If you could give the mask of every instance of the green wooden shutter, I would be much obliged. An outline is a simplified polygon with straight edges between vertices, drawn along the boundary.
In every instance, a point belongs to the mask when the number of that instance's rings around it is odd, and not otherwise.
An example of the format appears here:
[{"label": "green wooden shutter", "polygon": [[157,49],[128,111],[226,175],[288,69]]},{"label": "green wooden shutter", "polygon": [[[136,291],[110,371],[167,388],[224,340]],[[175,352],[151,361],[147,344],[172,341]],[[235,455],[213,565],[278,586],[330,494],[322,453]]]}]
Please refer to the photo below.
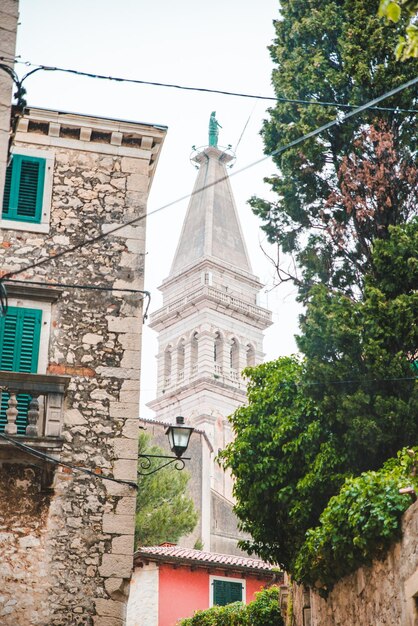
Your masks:
[{"label": "green wooden shutter", "polygon": [[213,604],[223,606],[235,602],[243,600],[242,596],[242,592],[243,588],[242,583],[238,582],[225,581],[221,580],[214,580],[212,584],[213,584]]},{"label": "green wooden shutter", "polygon": [[[9,307],[7,315],[0,318],[0,370],[34,373],[37,371],[42,315],[42,310],[13,307]],[[29,394],[19,394],[17,398],[19,414],[17,422],[18,434],[24,434],[27,423],[27,414],[30,398]],[[0,409],[0,429],[4,431],[4,426],[7,420],[6,413],[8,397],[8,393],[2,393]]]},{"label": "green wooden shutter", "polygon": [[12,220],[40,223],[42,216],[42,210],[46,161],[44,158],[31,157],[14,154],[6,172],[6,179],[4,196],[3,201],[3,217]]},{"label": "green wooden shutter", "polygon": [[12,307],[9,307],[7,315],[4,317],[0,318],[0,370],[13,371],[14,369],[15,355],[15,346],[17,331],[17,315],[12,312]]},{"label": "green wooden shutter", "polygon": [[8,218],[9,210],[10,197],[11,187],[11,182],[13,166],[13,158],[6,170],[5,183],[3,197],[3,216]]}]

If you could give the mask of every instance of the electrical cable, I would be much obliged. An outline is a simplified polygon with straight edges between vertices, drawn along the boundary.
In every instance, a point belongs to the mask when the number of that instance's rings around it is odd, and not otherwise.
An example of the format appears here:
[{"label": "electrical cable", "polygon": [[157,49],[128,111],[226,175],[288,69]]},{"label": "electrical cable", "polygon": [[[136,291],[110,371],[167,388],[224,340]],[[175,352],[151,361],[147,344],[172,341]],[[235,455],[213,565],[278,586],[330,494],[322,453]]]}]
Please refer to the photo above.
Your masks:
[{"label": "electrical cable", "polygon": [[[347,103],[343,103],[303,99],[257,95],[240,92],[235,92],[216,89],[186,86],[177,84],[126,78],[107,75],[98,74],[90,72],[54,66],[49,66],[15,59],[15,62],[29,67],[33,67],[37,70],[62,72],[78,76],[124,83],[144,85],[171,88],[181,90],[209,93],[253,99],[268,101],[273,101],[300,105],[309,106],[314,105],[346,109],[356,109],[357,105]],[[389,112],[394,112],[417,113],[418,109],[412,109],[385,107],[370,107],[371,109]],[[4,57],[0,57],[0,60],[4,60]]]},{"label": "electrical cable", "polygon": [[191,194],[187,194],[139,217],[130,220],[94,237],[88,238],[73,246],[62,250],[39,261],[34,262],[18,270],[7,272],[0,278],[0,282],[22,273],[41,266],[52,261],[56,260],[85,246],[93,244],[131,225],[136,224],[146,218],[194,196],[209,188],[210,188],[259,164],[270,158],[281,154],[289,149],[334,127],[342,125],[349,119],[397,93],[418,83],[418,76],[405,83],[388,91],[353,110],[345,114],[341,118],[337,118],[303,135],[255,161],[216,180],[198,189],[194,190]]},{"label": "electrical cable", "polygon": [[300,386],[308,385],[309,386],[322,386],[330,384],[365,384],[377,382],[388,382],[405,381],[418,380],[418,376],[414,376],[410,377],[402,377],[366,379],[357,379],[359,380],[351,379],[334,380],[323,382],[325,381],[319,381],[303,382]]},{"label": "electrical cable", "polygon": [[15,446],[40,459],[59,466],[66,467],[72,470],[76,471],[104,480],[106,480],[129,486],[137,490],[138,486],[135,482],[116,478],[100,474],[86,468],[67,463],[29,446],[10,437],[0,432],[0,437]]},{"label": "electrical cable", "polygon": [[25,99],[26,91],[23,85],[24,80],[41,69],[40,68],[36,68],[24,75],[20,80],[14,68],[14,67],[0,62],[0,69],[9,75],[16,87],[16,91],[13,95],[16,100],[16,104],[11,108],[10,129],[8,132],[9,136],[7,151],[7,164],[9,164],[11,159],[11,151],[15,138],[19,122],[19,120],[23,117],[25,109],[27,103]]},{"label": "electrical cable", "polygon": [[0,316],[4,316],[7,314],[8,308],[8,303],[7,290],[5,286],[1,280],[0,283]]},{"label": "electrical cable", "polygon": [[[106,286],[84,285],[77,284],[57,283],[47,283],[39,281],[25,280],[20,280],[8,279],[7,282],[11,282],[21,284],[30,284],[48,287],[56,287],[74,289],[98,290],[102,291],[119,292],[139,293],[145,296],[150,296],[150,292],[145,290],[132,289],[126,288],[117,288]],[[2,281],[5,279],[1,279]],[[0,284],[1,287],[1,281]]]},{"label": "electrical cable", "polygon": [[246,130],[252,116],[257,105],[255,104],[245,124],[244,125],[243,129],[236,145],[233,151],[236,154],[238,148]]}]

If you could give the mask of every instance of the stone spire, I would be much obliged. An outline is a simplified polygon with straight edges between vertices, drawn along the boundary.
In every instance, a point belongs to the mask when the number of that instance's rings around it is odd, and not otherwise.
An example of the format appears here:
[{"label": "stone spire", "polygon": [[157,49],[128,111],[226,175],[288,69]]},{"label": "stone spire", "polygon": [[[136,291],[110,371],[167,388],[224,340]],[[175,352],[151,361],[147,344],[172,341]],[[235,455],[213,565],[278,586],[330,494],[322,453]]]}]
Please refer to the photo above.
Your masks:
[{"label": "stone spire", "polygon": [[191,199],[188,208],[182,231],[171,269],[170,277],[180,273],[187,267],[205,258],[210,258],[216,261],[234,266],[248,273],[252,273],[251,266],[240,225],[236,207],[228,175],[226,169],[226,164],[231,161],[233,157],[215,147],[209,146],[192,159],[199,165],[199,171]]}]

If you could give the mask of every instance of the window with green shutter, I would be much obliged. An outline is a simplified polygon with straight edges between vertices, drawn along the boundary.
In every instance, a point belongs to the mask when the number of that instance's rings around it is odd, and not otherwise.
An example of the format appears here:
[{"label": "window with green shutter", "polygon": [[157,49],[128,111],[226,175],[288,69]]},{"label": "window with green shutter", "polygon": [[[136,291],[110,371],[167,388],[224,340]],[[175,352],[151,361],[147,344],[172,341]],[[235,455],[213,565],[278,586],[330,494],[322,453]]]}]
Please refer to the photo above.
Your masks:
[{"label": "window with green shutter", "polygon": [[10,220],[40,223],[42,216],[42,212],[45,172],[46,166],[46,159],[42,158],[14,154],[6,171],[5,185],[4,189],[2,217]]},{"label": "window with green shutter", "polygon": [[[6,371],[36,373],[38,364],[39,347],[42,315],[42,310],[16,307],[9,307],[6,315],[0,318],[0,369]],[[24,434],[27,423],[27,414],[30,397],[26,394],[17,395],[19,416],[17,422],[18,434]],[[7,420],[6,416],[8,393],[2,393],[0,407],[0,430],[3,430]]]},{"label": "window with green shutter", "polygon": [[243,586],[241,582],[235,582],[223,580],[219,580],[215,579],[212,583],[213,585],[213,604],[223,606],[235,602],[243,600]]}]

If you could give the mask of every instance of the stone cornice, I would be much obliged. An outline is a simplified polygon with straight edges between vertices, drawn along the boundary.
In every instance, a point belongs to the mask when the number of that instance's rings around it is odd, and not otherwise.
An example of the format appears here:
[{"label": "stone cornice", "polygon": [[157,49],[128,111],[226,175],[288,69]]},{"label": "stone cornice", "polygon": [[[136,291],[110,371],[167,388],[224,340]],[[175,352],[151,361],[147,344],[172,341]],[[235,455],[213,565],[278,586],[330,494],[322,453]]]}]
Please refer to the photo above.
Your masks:
[{"label": "stone cornice", "polygon": [[148,161],[151,181],[168,127],[162,126],[79,114],[28,107],[24,116],[20,119],[16,136],[16,143],[20,142],[44,146],[56,147],[144,159]]},{"label": "stone cornice", "polygon": [[156,141],[164,136],[167,130],[166,126],[145,123],[126,120],[115,119],[69,112],[58,111],[34,107],[27,107],[24,116],[20,121],[21,125],[25,120],[42,122],[77,128],[83,128],[106,132],[136,133],[142,137],[154,137]]},{"label": "stone cornice", "polygon": [[261,290],[264,285],[260,281],[257,276],[248,273],[243,270],[225,262],[222,263],[214,257],[207,256],[191,264],[180,272],[163,280],[163,283],[157,288],[162,292],[166,291],[173,285],[178,284],[179,279],[184,280],[196,273],[214,269],[217,269],[232,276],[236,277],[244,283],[257,290]]},{"label": "stone cornice", "polygon": [[203,375],[180,387],[176,386],[167,390],[164,394],[160,394],[156,399],[147,403],[147,406],[156,412],[171,405],[174,399],[179,402],[191,396],[196,396],[202,392],[208,392],[212,394],[241,402],[245,402],[246,398],[246,389],[244,385],[240,389],[236,386],[223,383],[218,380]]},{"label": "stone cornice", "polygon": [[260,329],[264,329],[272,324],[272,315],[270,311],[254,304],[249,303],[234,296],[210,286],[205,285],[194,291],[181,297],[151,314],[149,326],[155,330],[160,331],[165,329],[169,325],[176,322],[180,313],[183,318],[193,313],[198,309],[200,310],[206,307],[235,317]]}]

